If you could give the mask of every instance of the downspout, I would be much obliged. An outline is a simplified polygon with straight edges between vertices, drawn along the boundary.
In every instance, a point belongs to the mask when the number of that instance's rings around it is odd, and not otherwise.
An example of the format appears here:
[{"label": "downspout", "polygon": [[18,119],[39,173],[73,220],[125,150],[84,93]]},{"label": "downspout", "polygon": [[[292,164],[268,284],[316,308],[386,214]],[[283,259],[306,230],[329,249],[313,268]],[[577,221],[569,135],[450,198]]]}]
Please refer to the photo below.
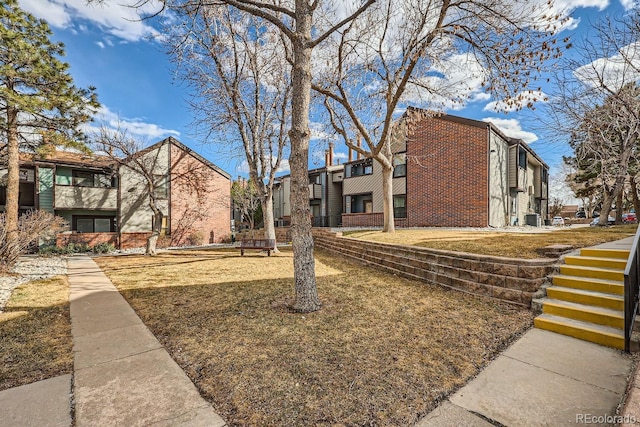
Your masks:
[{"label": "downspout", "polygon": [[487,223],[490,228],[492,226],[491,221],[491,176],[491,150],[492,152],[491,145],[491,126],[489,123],[487,126],[487,140],[488,144],[487,157]]}]

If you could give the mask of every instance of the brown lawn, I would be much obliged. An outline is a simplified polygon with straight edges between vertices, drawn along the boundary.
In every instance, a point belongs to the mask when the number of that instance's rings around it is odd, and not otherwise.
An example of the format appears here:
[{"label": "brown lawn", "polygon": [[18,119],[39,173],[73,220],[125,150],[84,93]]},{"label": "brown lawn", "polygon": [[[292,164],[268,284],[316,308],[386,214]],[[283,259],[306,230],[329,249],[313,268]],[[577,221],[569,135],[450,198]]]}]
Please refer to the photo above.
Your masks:
[{"label": "brown lawn", "polygon": [[30,282],[22,285],[14,290],[11,297],[0,316],[0,390],[14,387],[72,372],[73,358],[68,296],[69,292],[68,283],[64,275],[49,279]]},{"label": "brown lawn", "polygon": [[464,384],[532,323],[532,314],[528,310],[404,279],[316,251],[316,268],[319,292],[324,305],[319,312],[304,315],[290,312],[288,308],[293,292],[292,253],[286,251],[270,257],[254,253],[241,258],[237,251],[199,251],[163,253],[153,258],[138,256],[97,258],[98,263],[141,317],[229,425],[325,426],[334,425],[411,425],[435,407],[440,400]]},{"label": "brown lawn", "polygon": [[564,244],[579,248],[591,246],[624,238],[635,234],[637,224],[619,225],[608,227],[573,227],[559,228],[550,232],[526,233],[499,231],[479,231],[424,229],[401,229],[391,234],[378,231],[359,231],[345,233],[345,236],[384,243],[401,244],[461,252],[519,258],[539,258],[536,249],[555,244]]}]

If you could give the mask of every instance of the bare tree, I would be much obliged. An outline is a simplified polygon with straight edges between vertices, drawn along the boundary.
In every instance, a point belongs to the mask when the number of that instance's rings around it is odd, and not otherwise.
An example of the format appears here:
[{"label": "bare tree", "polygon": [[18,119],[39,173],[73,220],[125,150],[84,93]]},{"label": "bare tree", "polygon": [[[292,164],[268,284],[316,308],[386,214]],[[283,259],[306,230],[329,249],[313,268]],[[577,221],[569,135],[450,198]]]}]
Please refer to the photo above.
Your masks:
[{"label": "bare tree", "polygon": [[234,143],[240,142],[248,166],[252,189],[257,192],[264,217],[264,238],[276,241],[273,208],[273,186],[285,152],[289,120],[291,87],[290,82],[290,67],[281,51],[287,50],[287,45],[281,38],[278,30],[262,19],[242,13],[233,8],[221,6],[203,10],[194,16],[190,16],[191,27],[175,27],[167,40],[175,63],[193,92],[192,110],[196,115],[196,128],[206,141],[217,142],[222,134]]},{"label": "bare tree", "polygon": [[[141,188],[133,187],[137,193],[136,197],[146,198],[147,204],[153,215],[151,234],[147,239],[145,255],[156,255],[157,241],[161,235],[164,221],[168,209],[167,200],[168,189],[170,184],[184,187],[182,191],[185,195],[187,191],[195,194],[196,203],[202,203],[211,196],[206,187],[207,166],[197,162],[184,165],[185,170],[178,174],[174,174],[169,171],[170,166],[167,162],[167,158],[160,149],[150,149],[144,142],[129,135],[127,131],[119,127],[114,129],[102,124],[93,144],[96,150],[109,156],[118,167],[120,176],[129,171],[137,181]],[[192,211],[189,215],[181,215],[185,223],[179,231],[182,236],[192,230],[186,227],[201,218],[202,212],[206,211],[206,206],[197,206],[200,216]]]},{"label": "bare tree", "polygon": [[240,211],[242,218],[247,220],[249,223],[249,227],[252,231],[255,226],[255,216],[256,212],[261,205],[261,198],[258,194],[255,186],[252,181],[236,181],[232,184],[231,191],[231,198],[234,204],[234,207]]},{"label": "bare tree", "polygon": [[[640,37],[640,11],[636,10],[621,19],[607,18],[595,25],[588,38],[576,44],[573,56],[563,60],[562,67],[556,78],[557,93],[552,96],[549,112],[554,119],[554,132],[569,136],[581,174],[598,178],[601,187],[602,201],[600,216],[607,218],[614,203],[623,189],[640,137],[640,65],[638,61],[640,46],[637,42]],[[605,226],[608,221],[601,221],[599,225]]]},{"label": "bare tree", "polygon": [[[347,4],[338,1],[298,0],[289,1],[233,0],[164,0],[164,6],[181,12],[185,16],[192,16],[214,10],[221,6],[229,6],[243,13],[260,18],[277,28],[283,38],[290,46],[292,70],[291,77],[291,122],[288,134],[291,146],[290,160],[291,178],[291,229],[294,258],[294,273],[295,301],[292,308],[300,312],[310,312],[318,310],[321,306],[316,284],[310,209],[308,201],[308,164],[310,133],[309,120],[312,77],[312,57],[313,51],[339,29],[342,28],[373,5],[376,0],[360,0]],[[143,0],[136,5],[146,4],[150,0]],[[192,25],[189,20],[185,25]]]},{"label": "bare tree", "polygon": [[5,273],[9,272],[23,253],[40,239],[49,239],[54,238],[57,233],[61,232],[69,226],[63,219],[45,211],[38,211],[34,210],[24,213],[19,217],[17,230],[18,234],[18,239],[8,239],[7,236],[9,232],[6,219],[6,213],[0,213],[0,273]]},{"label": "bare tree", "polygon": [[[349,147],[365,157],[375,159],[383,168],[384,232],[394,232],[392,179],[394,167],[392,142],[397,138],[405,140],[415,121],[466,101],[473,93],[469,81],[481,82],[489,93],[511,105],[524,106],[540,91],[534,84],[535,75],[549,59],[559,57],[562,49],[553,37],[557,25],[562,25],[562,19],[549,14],[545,17],[538,4],[484,0],[475,2],[457,1],[434,2],[430,0],[380,0],[328,41],[318,62],[323,64],[323,73],[315,73],[313,88],[324,97],[324,104],[333,128]],[[398,109],[405,110],[408,102],[424,109],[408,109],[406,118],[409,127],[395,131]],[[363,148],[359,143],[360,138],[366,143]]]},{"label": "bare tree", "polygon": [[166,191],[167,183],[159,155],[159,151],[148,153],[144,151],[146,144],[130,135],[123,128],[112,129],[105,125],[101,125],[98,136],[96,135],[94,144],[97,151],[107,154],[119,168],[125,168],[135,173],[141,180],[144,187],[141,192],[148,200],[148,206],[153,213],[152,232],[147,241],[145,255],[156,255],[156,246],[162,230],[162,226],[165,215],[160,200],[164,199],[162,192]]}]

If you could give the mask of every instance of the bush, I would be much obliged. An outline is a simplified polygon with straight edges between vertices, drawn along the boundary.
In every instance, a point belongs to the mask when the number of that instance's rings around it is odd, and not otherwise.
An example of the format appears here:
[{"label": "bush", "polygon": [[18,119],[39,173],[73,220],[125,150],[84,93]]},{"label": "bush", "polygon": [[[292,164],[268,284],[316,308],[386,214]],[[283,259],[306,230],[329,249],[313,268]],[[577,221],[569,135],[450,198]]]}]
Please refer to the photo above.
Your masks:
[{"label": "bush", "polygon": [[24,253],[32,245],[40,239],[50,239],[58,233],[66,229],[67,225],[63,218],[54,216],[53,214],[43,211],[39,211],[33,210],[21,215],[18,220],[18,227],[17,234],[14,239],[9,240],[10,234],[6,228],[6,218],[4,213],[0,214],[0,272],[5,272],[10,271],[15,264],[20,255]]},{"label": "bush", "polygon": [[100,243],[92,247],[92,252],[98,254],[109,253],[115,251],[115,247],[114,245],[110,243],[104,242],[105,243]]},{"label": "bush", "polygon": [[202,245],[204,242],[204,235],[202,231],[193,231],[187,236],[187,241],[189,245],[198,246]]}]

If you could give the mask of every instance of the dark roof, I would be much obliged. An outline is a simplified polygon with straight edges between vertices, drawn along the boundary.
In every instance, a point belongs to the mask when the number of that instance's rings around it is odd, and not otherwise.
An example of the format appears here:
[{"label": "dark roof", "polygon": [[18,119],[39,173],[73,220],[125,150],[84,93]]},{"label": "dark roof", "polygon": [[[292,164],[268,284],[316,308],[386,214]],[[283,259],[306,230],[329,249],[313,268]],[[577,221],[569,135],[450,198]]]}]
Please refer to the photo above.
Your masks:
[{"label": "dark roof", "polygon": [[101,155],[62,151],[57,150],[50,155],[42,156],[31,153],[20,153],[20,162],[24,165],[49,164],[63,165],[84,167],[93,168],[108,168],[114,166],[114,162],[110,157]]}]

